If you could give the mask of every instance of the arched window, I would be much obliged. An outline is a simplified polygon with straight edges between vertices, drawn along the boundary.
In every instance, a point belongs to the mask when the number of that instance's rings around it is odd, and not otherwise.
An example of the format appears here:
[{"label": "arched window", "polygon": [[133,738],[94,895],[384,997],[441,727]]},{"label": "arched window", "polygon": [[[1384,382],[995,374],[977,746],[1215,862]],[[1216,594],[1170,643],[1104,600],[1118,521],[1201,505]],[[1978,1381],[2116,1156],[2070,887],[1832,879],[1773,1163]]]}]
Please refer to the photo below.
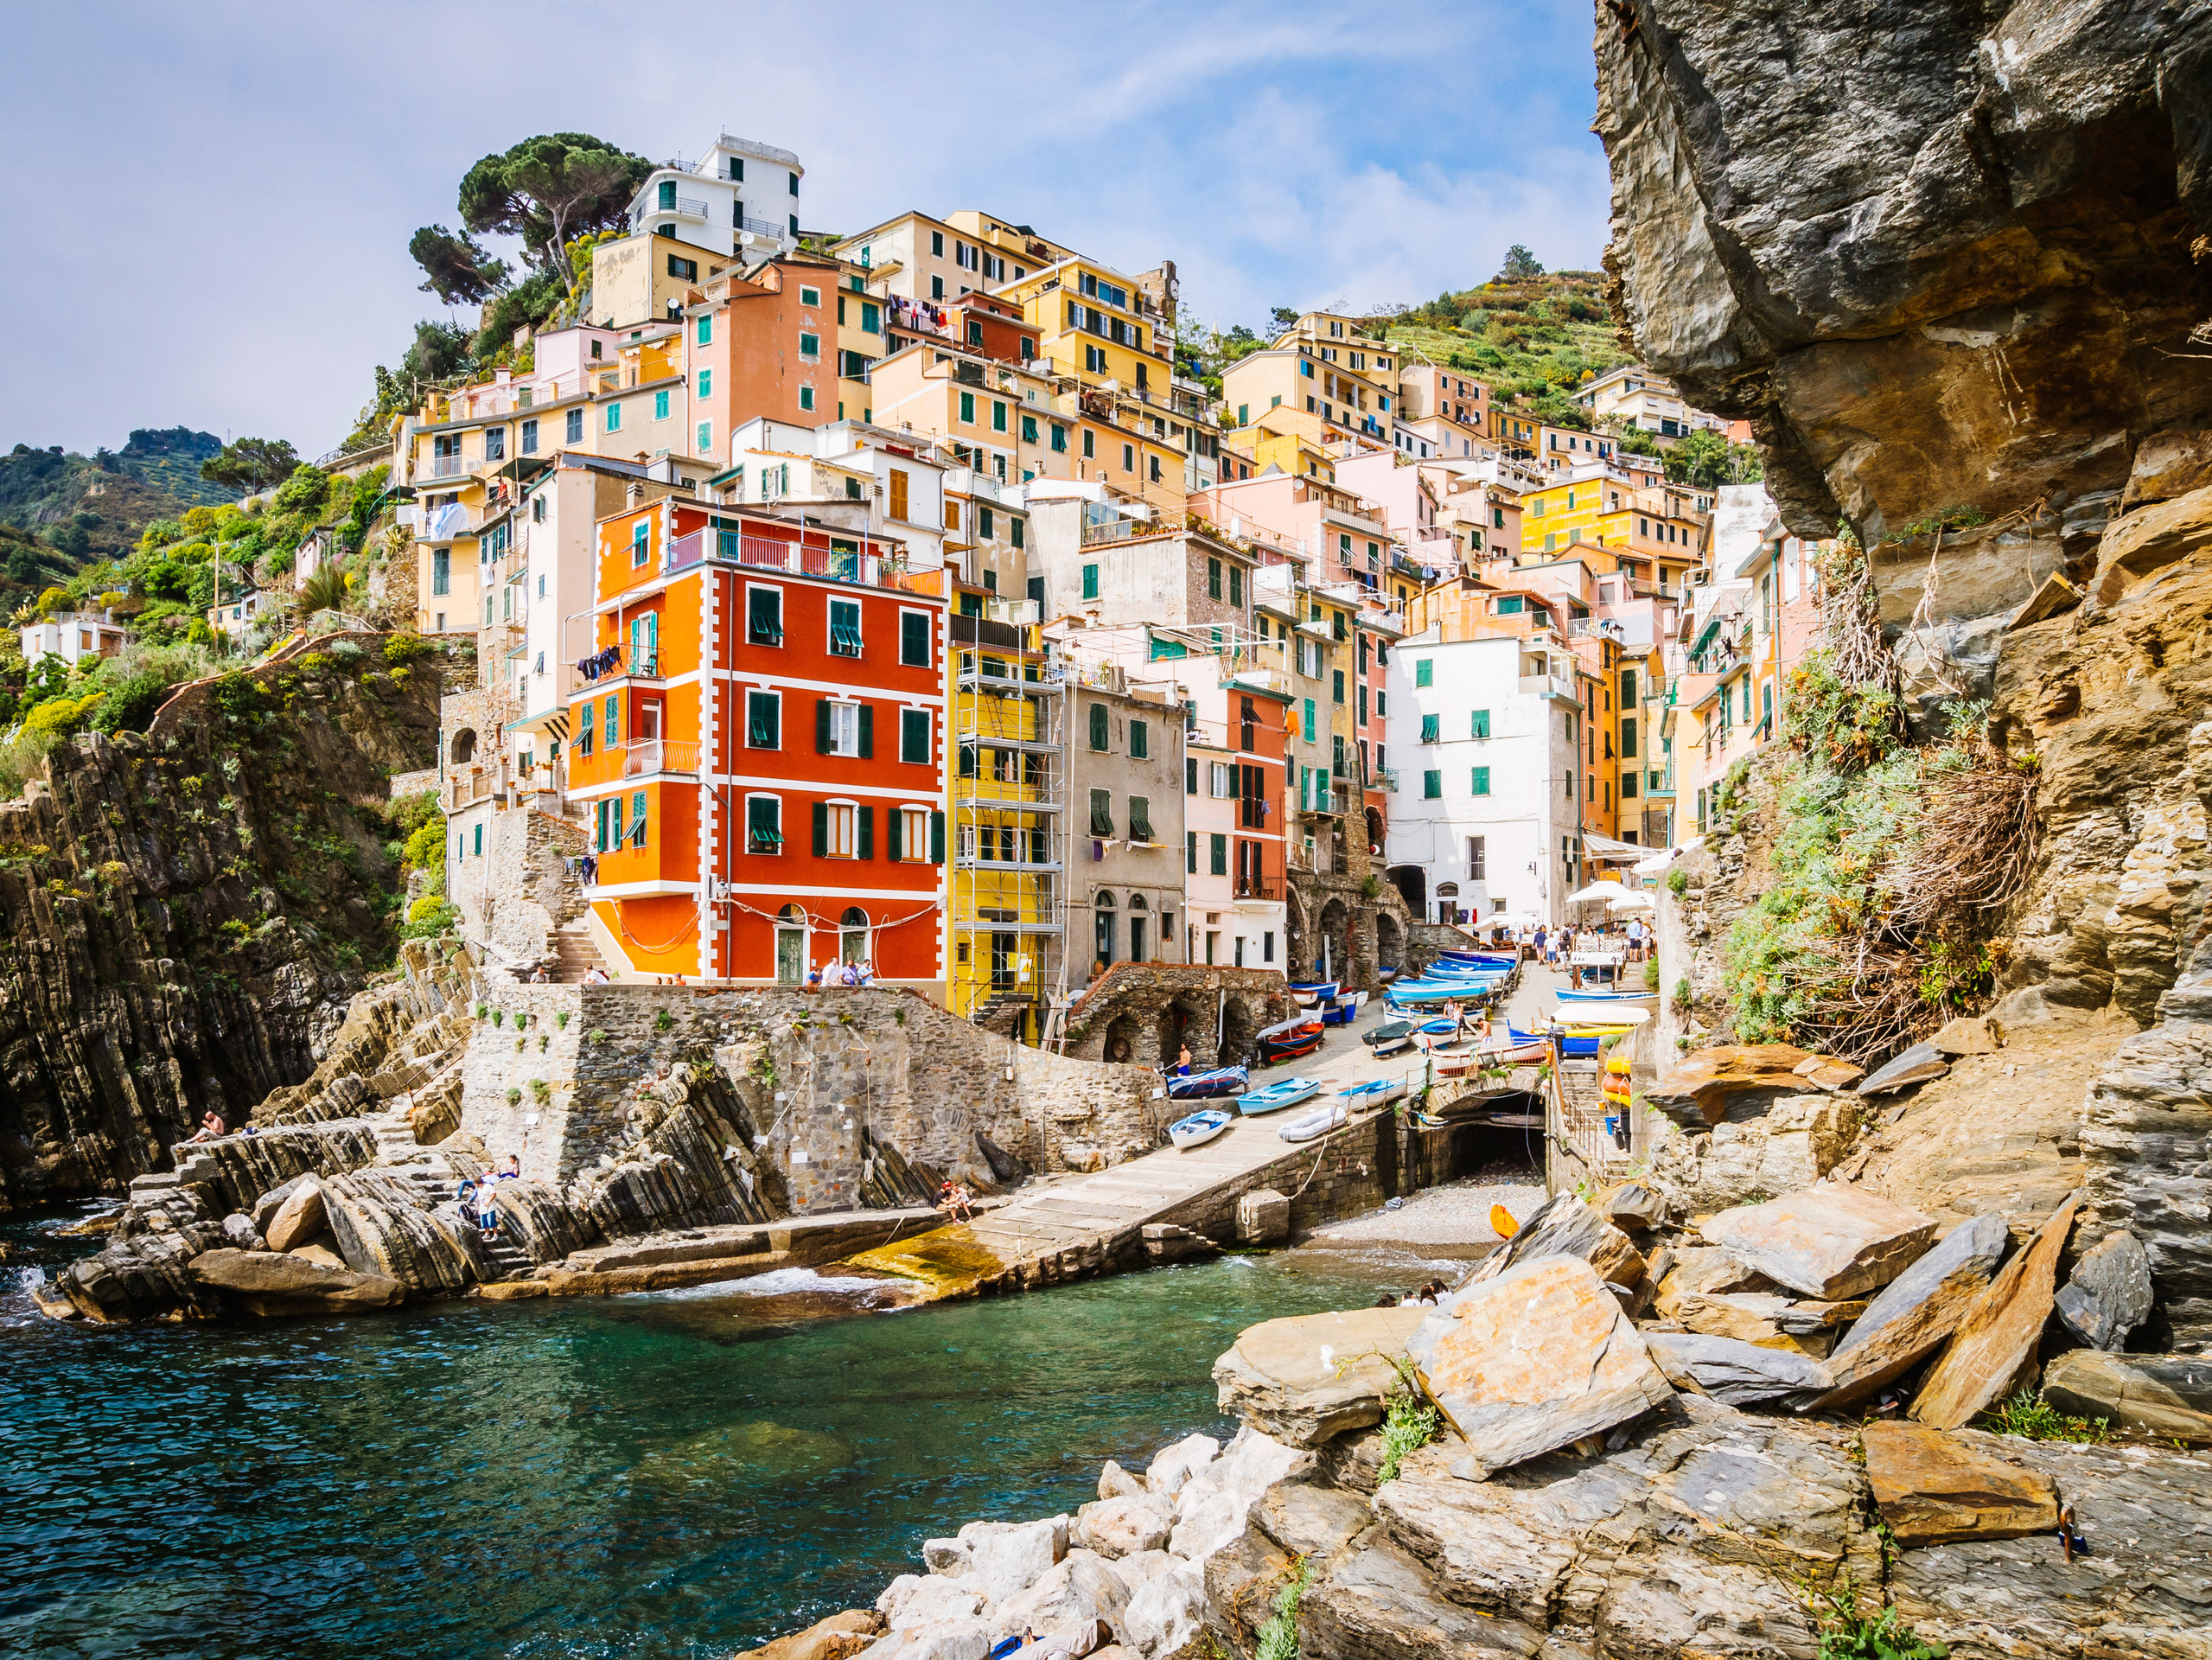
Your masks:
[{"label": "arched window", "polygon": [[869,960],[869,921],[866,912],[859,907],[848,907],[843,913],[840,921],[840,960],[850,965]]},{"label": "arched window", "polygon": [[462,729],[453,735],[449,764],[457,766],[473,763],[476,742],[476,733],[471,729]]},{"label": "arched window", "polygon": [[781,984],[799,985],[805,981],[807,959],[806,942],[807,932],[806,914],[795,904],[787,904],[779,912],[775,928],[775,980]]},{"label": "arched window", "polygon": [[1115,901],[1111,892],[1101,891],[1096,895],[1094,926],[1096,961],[1102,967],[1114,961],[1115,927]]}]

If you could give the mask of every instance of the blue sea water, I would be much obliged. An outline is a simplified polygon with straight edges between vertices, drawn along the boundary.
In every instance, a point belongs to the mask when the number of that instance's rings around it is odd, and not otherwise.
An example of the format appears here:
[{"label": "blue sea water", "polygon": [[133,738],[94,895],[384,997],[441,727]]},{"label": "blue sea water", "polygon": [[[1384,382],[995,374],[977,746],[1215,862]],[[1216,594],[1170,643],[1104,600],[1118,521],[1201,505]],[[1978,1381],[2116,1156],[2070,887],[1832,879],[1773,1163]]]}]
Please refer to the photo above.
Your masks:
[{"label": "blue sea water", "polygon": [[[12,1282],[0,1297],[0,1655],[298,1659],[303,1657],[711,1657],[742,1650],[840,1608],[867,1605],[896,1574],[919,1570],[920,1542],[973,1519],[1047,1516],[1087,1501],[1106,1459],[1141,1465],[1161,1445],[1196,1429],[1221,1433],[1209,1368],[1239,1329],[1260,1318],[1371,1302],[1379,1284],[1411,1282],[1402,1266],[1290,1254],[1154,1270],[1022,1297],[896,1312],[870,1311],[865,1286],[795,1271],[761,1280],[628,1299],[441,1303],[367,1317],[102,1329],[46,1322]],[[48,1221],[0,1226],[16,1254],[0,1278],[52,1267],[65,1253]]]}]

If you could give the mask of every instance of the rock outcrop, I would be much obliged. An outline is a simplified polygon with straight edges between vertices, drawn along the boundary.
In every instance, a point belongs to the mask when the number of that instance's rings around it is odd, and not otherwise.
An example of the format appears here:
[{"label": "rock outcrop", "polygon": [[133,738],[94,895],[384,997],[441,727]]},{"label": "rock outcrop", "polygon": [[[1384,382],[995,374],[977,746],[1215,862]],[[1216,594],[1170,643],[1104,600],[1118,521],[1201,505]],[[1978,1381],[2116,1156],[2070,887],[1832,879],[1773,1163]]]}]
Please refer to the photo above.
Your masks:
[{"label": "rock outcrop", "polygon": [[392,946],[390,890],[396,880],[373,805],[386,795],[387,773],[430,763],[439,683],[435,658],[392,670],[370,642],[308,666],[283,663],[181,692],[145,734],[81,735],[56,748],[22,800],[0,805],[0,1209],[118,1190],[132,1176],[163,1166],[169,1144],[192,1133],[211,1108],[233,1124],[271,1091],[310,1073],[321,1039],[361,980],[360,961],[387,960]]}]

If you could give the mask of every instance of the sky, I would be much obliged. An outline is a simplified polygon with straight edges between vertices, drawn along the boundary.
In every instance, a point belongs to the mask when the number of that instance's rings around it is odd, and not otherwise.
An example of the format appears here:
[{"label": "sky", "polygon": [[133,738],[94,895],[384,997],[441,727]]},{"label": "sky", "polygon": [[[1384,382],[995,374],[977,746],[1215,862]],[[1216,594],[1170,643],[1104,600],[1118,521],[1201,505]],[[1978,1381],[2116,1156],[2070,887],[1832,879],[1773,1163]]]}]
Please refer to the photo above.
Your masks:
[{"label": "sky", "polygon": [[1412,0],[1386,7],[1160,3],[880,7],[858,1],[648,9],[583,3],[335,6],[249,3],[44,5],[0,3],[15,72],[0,117],[0,210],[16,228],[0,271],[0,303],[17,322],[0,446],[120,447],[131,427],[174,425],[289,440],[309,458],[332,449],[372,394],[373,365],[396,363],[418,318],[445,315],[405,250],[418,226],[457,223],[456,185],[476,159],[542,131],[583,131],[654,159],[695,156],[722,131],[794,150],[806,167],[802,227],[851,232],[906,210],[982,208],[1131,272],[1176,261],[1186,312],[1216,326],[1264,324],[1270,308],[1413,303],[1488,278],[1515,242],[1555,269],[1595,267],[1606,236],[1608,174],[1594,136],[1590,9],[1575,0]]}]

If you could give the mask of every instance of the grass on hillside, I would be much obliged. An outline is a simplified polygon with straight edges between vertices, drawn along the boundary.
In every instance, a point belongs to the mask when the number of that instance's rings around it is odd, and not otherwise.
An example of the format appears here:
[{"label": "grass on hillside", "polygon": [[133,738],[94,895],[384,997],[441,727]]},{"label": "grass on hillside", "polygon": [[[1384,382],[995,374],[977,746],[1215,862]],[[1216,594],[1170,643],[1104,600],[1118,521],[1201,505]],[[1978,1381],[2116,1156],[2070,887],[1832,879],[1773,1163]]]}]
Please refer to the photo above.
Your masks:
[{"label": "grass on hillside", "polygon": [[1401,351],[1481,377],[1497,397],[1532,399],[1544,418],[1559,425],[1587,428],[1589,415],[1571,399],[1574,389],[1606,369],[1634,360],[1621,343],[1597,273],[1564,271],[1517,282],[1493,282],[1440,296],[1437,299],[1375,322]]}]

